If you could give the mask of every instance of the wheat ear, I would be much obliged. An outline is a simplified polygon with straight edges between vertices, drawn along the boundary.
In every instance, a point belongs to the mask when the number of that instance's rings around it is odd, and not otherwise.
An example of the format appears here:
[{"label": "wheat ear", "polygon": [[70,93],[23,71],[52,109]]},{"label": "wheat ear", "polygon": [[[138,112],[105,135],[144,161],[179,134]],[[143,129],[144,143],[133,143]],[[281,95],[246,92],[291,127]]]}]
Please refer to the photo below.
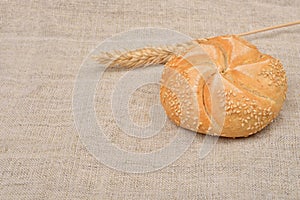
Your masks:
[{"label": "wheat ear", "polygon": [[135,68],[145,66],[160,64],[164,64],[168,62],[174,55],[180,55],[186,50],[193,47],[196,43],[195,41],[191,41],[186,43],[174,45],[167,46],[151,47],[147,47],[139,49],[127,51],[121,52],[123,51],[103,52],[98,56],[95,56],[94,59],[100,63],[106,65],[110,67],[116,67],[118,66],[128,68]]}]

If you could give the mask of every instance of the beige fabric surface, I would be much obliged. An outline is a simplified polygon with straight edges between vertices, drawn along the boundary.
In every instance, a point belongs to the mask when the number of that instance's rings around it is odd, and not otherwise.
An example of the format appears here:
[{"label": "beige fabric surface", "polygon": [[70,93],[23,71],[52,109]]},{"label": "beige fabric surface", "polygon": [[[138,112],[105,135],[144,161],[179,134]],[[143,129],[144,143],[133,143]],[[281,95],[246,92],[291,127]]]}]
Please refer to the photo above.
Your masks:
[{"label": "beige fabric surface", "polygon": [[[273,123],[258,134],[245,139],[219,139],[212,152],[203,160],[199,159],[198,152],[205,136],[199,134],[185,153],[172,164],[158,171],[142,174],[134,174],[117,171],[104,165],[91,155],[81,140],[75,126],[72,108],[72,99],[75,80],[84,59],[101,41],[117,33],[139,27],[158,27],[169,28],[197,38],[237,33],[300,19],[300,1],[257,1],[185,1],[181,0],[107,1],[31,1],[1,0],[0,5],[0,199],[184,199],[300,199],[300,104],[300,87],[299,56],[300,26],[287,28],[246,37],[262,51],[280,59],[286,69],[288,80],[288,89],[287,98],[282,111]],[[107,133],[120,147],[139,152],[148,151],[162,147],[173,135],[159,136],[154,140],[148,142],[132,140],[122,135],[121,131],[113,126],[113,120],[109,116],[102,122],[107,128]],[[147,111],[152,99],[158,96],[159,87],[145,87],[135,93],[130,105],[132,116],[141,124],[149,122],[149,116],[141,114]],[[98,93],[97,115],[99,120],[110,108],[101,106],[101,99]],[[118,77],[118,72],[108,72],[107,76]],[[138,108],[139,102],[147,106]]]}]

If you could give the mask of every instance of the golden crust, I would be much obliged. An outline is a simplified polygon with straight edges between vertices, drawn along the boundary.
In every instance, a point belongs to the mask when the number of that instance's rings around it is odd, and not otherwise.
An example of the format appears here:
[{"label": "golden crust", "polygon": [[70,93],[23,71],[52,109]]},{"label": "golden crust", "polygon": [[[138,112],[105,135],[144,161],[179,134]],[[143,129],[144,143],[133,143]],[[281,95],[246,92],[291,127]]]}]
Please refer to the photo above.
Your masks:
[{"label": "golden crust", "polygon": [[160,95],[162,104],[169,118],[178,125],[191,130],[201,133],[215,135],[220,135],[226,137],[246,137],[262,129],[270,123],[278,114],[284,102],[287,88],[287,84],[285,72],[279,61],[271,56],[260,53],[256,47],[245,40],[237,36],[229,35],[198,41],[199,45],[198,49],[193,49],[181,56],[174,57],[167,63],[162,76],[162,83]]}]

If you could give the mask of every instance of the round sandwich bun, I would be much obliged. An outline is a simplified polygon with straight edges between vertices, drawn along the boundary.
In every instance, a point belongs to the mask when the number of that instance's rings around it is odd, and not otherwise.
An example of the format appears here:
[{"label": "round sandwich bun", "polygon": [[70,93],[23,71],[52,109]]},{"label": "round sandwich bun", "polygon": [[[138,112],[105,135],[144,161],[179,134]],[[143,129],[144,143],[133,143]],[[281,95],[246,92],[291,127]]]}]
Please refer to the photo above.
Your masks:
[{"label": "round sandwich bun", "polygon": [[278,114],[284,102],[286,96],[287,86],[286,75],[281,63],[276,59],[268,55],[262,53],[253,45],[247,41],[235,35],[227,35],[206,39],[196,40],[196,45],[185,52],[181,55],[174,55],[166,64],[163,73],[161,81],[160,99],[168,117],[172,121],[177,125],[190,130],[205,134],[234,138],[239,137],[246,137],[259,131],[269,124]]}]

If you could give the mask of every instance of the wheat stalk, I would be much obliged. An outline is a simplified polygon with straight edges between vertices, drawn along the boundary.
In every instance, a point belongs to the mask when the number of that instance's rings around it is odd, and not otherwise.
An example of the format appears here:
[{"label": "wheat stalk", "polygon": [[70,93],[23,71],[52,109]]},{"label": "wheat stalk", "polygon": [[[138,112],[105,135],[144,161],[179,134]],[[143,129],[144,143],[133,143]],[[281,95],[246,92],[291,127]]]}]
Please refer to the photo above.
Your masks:
[{"label": "wheat stalk", "polygon": [[[200,41],[206,39],[200,39],[185,43],[169,46],[151,47],[147,47],[139,49],[128,51],[123,51],[103,52],[98,56],[96,56],[93,58],[101,64],[107,65],[110,67],[118,66],[128,68],[133,68],[158,64],[164,64],[168,62],[174,55],[182,55],[184,51],[185,51],[193,47]],[[266,31],[295,25],[300,24],[300,20],[295,22],[292,22],[275,26],[273,26],[244,33],[236,34],[238,36],[244,36]]]},{"label": "wheat stalk", "polygon": [[251,31],[238,34],[236,35],[239,36],[245,36],[258,33],[267,31],[277,29],[286,27],[290,26],[299,25],[300,23],[300,19],[299,21],[291,22],[283,24],[273,26],[264,28]]}]

